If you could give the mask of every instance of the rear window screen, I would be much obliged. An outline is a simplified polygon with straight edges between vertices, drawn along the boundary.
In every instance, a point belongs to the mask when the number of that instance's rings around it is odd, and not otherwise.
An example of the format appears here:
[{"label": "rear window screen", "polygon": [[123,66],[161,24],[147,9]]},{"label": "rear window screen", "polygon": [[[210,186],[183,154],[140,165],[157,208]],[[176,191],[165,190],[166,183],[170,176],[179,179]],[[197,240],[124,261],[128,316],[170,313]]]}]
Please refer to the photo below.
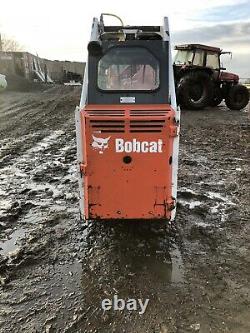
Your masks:
[{"label": "rear window screen", "polygon": [[117,91],[129,90],[133,91],[143,90],[152,91],[158,88],[160,83],[159,80],[159,62],[147,49],[140,47],[131,47],[125,48],[123,47],[111,48],[99,61],[98,66],[98,86],[101,90],[112,91],[112,90]]}]

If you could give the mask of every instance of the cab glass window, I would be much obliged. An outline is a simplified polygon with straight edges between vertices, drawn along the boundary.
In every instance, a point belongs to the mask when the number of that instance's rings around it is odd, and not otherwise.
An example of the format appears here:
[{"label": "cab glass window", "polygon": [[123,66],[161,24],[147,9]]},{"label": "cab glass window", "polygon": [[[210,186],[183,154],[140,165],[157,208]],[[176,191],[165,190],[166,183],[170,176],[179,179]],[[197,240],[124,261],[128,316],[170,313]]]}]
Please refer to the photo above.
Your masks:
[{"label": "cab glass window", "polygon": [[174,62],[176,65],[181,64],[185,65],[192,64],[193,56],[193,51],[187,50],[178,50],[178,51],[175,57]]},{"label": "cab glass window", "polygon": [[203,66],[204,53],[205,52],[201,50],[197,50],[196,49],[194,58],[193,63],[194,64],[192,65]]},{"label": "cab glass window", "polygon": [[160,83],[159,76],[160,65],[158,61],[146,48],[138,47],[131,47],[125,48],[121,47],[117,47],[109,50],[98,62],[98,70],[97,85],[101,90],[110,91],[137,90],[143,90],[152,91],[158,88]]},{"label": "cab glass window", "polygon": [[208,52],[207,53],[206,66],[209,67],[213,68],[214,69],[219,69],[220,65],[219,67],[219,55],[217,54],[212,53]]}]

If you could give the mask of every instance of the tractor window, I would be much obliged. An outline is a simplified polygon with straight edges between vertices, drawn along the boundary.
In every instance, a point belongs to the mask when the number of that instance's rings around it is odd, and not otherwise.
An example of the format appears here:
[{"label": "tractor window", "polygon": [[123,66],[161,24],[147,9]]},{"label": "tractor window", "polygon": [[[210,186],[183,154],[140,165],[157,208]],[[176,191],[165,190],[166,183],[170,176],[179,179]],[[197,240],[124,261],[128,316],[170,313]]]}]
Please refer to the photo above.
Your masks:
[{"label": "tractor window", "polygon": [[98,76],[97,83],[99,88],[106,91],[119,90],[117,91],[130,90],[144,90],[153,91],[159,87],[159,62],[147,49],[140,47],[130,47],[126,48],[122,47],[117,47],[109,50],[100,60],[98,64]]},{"label": "tractor window", "polygon": [[201,50],[197,50],[196,49],[194,58],[193,63],[194,64],[192,65],[203,66],[204,53],[205,52]]},{"label": "tractor window", "polygon": [[217,54],[212,53],[208,52],[207,53],[206,66],[209,67],[213,68],[214,69],[219,69],[220,65],[219,67],[219,55]]},{"label": "tractor window", "polygon": [[176,65],[181,64],[185,65],[192,64],[193,56],[193,51],[182,50],[178,50],[177,54],[176,54],[174,62]]}]

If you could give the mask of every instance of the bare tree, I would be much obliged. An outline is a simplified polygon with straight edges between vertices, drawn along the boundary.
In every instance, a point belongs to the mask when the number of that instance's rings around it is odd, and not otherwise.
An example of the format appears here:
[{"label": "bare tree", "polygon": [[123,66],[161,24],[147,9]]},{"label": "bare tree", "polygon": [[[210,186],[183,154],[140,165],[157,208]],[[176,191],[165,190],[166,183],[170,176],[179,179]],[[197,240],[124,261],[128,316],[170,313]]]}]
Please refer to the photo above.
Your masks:
[{"label": "bare tree", "polygon": [[13,38],[8,37],[4,35],[0,36],[0,49],[1,51],[10,52],[21,51],[23,50],[23,46]]}]

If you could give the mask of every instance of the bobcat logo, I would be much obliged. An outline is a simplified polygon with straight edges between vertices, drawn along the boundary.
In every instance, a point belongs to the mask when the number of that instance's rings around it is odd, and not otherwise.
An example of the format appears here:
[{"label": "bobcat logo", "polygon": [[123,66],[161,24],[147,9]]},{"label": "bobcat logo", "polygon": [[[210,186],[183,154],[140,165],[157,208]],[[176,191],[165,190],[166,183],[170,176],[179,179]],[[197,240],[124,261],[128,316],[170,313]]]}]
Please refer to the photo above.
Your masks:
[{"label": "bobcat logo", "polygon": [[91,145],[95,150],[99,150],[99,153],[102,154],[103,154],[103,151],[108,148],[108,142],[110,138],[110,136],[106,138],[98,138],[93,135],[92,134],[93,141]]}]

